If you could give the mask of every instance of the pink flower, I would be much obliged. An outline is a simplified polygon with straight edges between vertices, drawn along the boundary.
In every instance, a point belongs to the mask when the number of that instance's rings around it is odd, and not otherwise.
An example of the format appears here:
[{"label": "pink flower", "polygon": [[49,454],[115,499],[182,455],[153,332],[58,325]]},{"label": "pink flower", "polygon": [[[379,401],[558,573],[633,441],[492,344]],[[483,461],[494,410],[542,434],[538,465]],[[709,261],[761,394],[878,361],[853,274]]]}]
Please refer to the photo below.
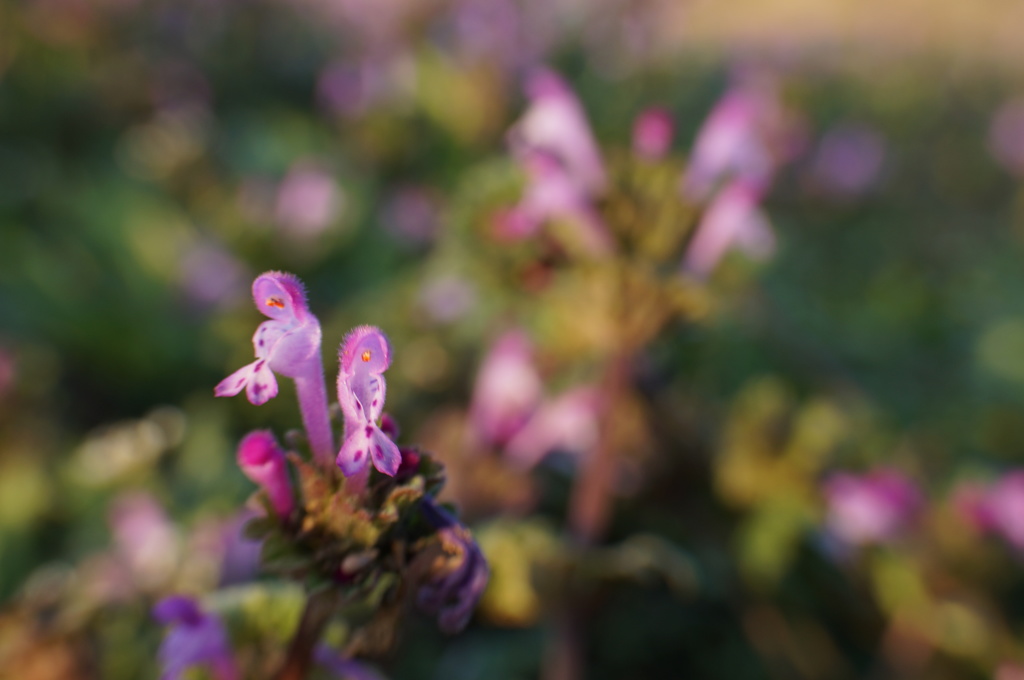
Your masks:
[{"label": "pink flower", "polygon": [[907,528],[922,504],[920,492],[910,480],[897,471],[880,469],[861,475],[843,472],[831,475],[824,483],[823,488],[828,508],[826,524],[830,532],[845,543],[851,545],[891,542]]},{"label": "pink flower", "polygon": [[383,374],[391,364],[391,350],[386,336],[377,327],[361,326],[352,330],[342,344],[339,356],[340,368],[337,384],[339,402],[345,417],[346,438],[335,460],[346,477],[353,477],[365,470],[370,459],[381,473],[394,477],[401,462],[400,450],[377,424],[382,415],[386,392],[386,384]]},{"label": "pink flower", "polygon": [[1012,470],[994,483],[986,487],[975,484],[962,488],[957,492],[956,500],[968,517],[979,529],[998,534],[1008,543],[1019,551],[1024,551],[1024,476],[1024,470]]},{"label": "pink flower", "polygon": [[649,160],[658,160],[667,154],[671,146],[675,130],[674,123],[668,111],[660,108],[651,108],[641,113],[634,122],[633,135],[633,150],[636,155]]},{"label": "pink flower", "polygon": [[766,217],[759,207],[761,192],[760,185],[736,179],[718,193],[701,218],[684,257],[683,268],[695,276],[702,278],[709,276],[726,253],[735,246],[756,259],[768,258],[774,251],[776,246],[775,237]]},{"label": "pink flower", "polygon": [[216,616],[203,612],[193,599],[182,596],[170,596],[158,602],[153,610],[153,616],[159,622],[169,627],[158,652],[158,660],[161,671],[161,680],[178,680],[185,677],[185,673],[190,667],[201,666],[208,668],[216,680],[237,680],[240,676],[233,657],[227,634],[222,623]]},{"label": "pink flower", "polygon": [[749,85],[733,88],[720,99],[698,132],[683,181],[683,192],[693,200],[705,200],[718,184],[733,177],[742,177],[749,183],[755,183],[765,187],[770,183],[775,164],[766,128],[778,119],[780,108],[773,88],[767,85],[758,86]]},{"label": "pink flower", "polygon": [[549,69],[536,69],[527,79],[526,90],[531,105],[510,132],[509,139],[514,154],[521,157],[531,151],[544,150],[559,161],[573,181],[584,193],[592,195],[601,193],[605,188],[607,180],[599,149],[590,129],[586,116],[576,96],[560,76]]},{"label": "pink flower", "polygon": [[245,476],[258,485],[266,492],[277,515],[281,518],[288,518],[294,507],[294,500],[284,452],[280,448],[272,433],[267,430],[253,431],[241,440],[237,452],[237,462]]},{"label": "pink flower", "polygon": [[330,426],[321,356],[321,329],[317,318],[309,311],[303,286],[293,274],[271,271],[260,275],[253,281],[252,292],[257,309],[269,318],[258,327],[253,337],[256,361],[231,374],[215,387],[215,396],[233,396],[245,389],[249,402],[260,406],[278,394],[275,372],[294,379],[304,424],[311,447],[319,460],[329,460],[333,452],[333,436]]},{"label": "pink flower", "polygon": [[339,217],[343,202],[343,196],[331,175],[316,165],[302,161],[291,168],[278,189],[275,210],[277,220],[286,229],[299,235],[310,236],[321,233]]},{"label": "pink flower", "polygon": [[851,123],[835,125],[821,137],[811,168],[815,184],[834,195],[853,197],[866,193],[877,182],[885,160],[885,144],[880,135],[868,126]]},{"label": "pink flower", "polygon": [[504,333],[497,339],[486,356],[478,372],[473,392],[470,419],[476,434],[486,443],[492,445],[503,445],[523,426],[542,398],[542,382],[533,363],[533,346],[526,334],[518,329]]},{"label": "pink flower", "polygon": [[1007,170],[1019,176],[1024,175],[1024,97],[1019,97],[1005,103],[997,109],[991,120],[988,137],[988,148],[995,160]]},{"label": "pink flower", "polygon": [[589,385],[572,389],[542,404],[520,430],[511,438],[506,448],[506,455],[518,465],[527,468],[537,465],[548,453],[558,450],[578,455],[588,453],[597,445],[600,434],[600,393]]}]

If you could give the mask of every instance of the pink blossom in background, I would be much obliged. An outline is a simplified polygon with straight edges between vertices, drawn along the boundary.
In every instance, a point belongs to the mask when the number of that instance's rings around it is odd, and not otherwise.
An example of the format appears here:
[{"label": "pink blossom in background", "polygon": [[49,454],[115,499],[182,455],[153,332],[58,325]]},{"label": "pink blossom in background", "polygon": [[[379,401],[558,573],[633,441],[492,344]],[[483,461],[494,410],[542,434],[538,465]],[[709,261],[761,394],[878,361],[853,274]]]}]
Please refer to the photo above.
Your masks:
[{"label": "pink blossom in background", "polygon": [[1024,96],[1010,100],[999,107],[993,115],[989,128],[988,139],[988,148],[990,153],[997,162],[1010,172],[1017,175],[1024,175]]},{"label": "pink blossom in background", "polygon": [[470,410],[470,420],[475,434],[487,445],[502,446],[525,424],[541,400],[543,389],[541,378],[534,364],[534,349],[529,337],[521,330],[512,330],[504,333],[494,342],[477,373]]},{"label": "pink blossom in background", "polygon": [[118,497],[111,505],[108,521],[113,535],[115,552],[118,560],[127,568],[135,587],[146,590],[153,589],[167,582],[177,567],[181,556],[181,545],[178,531],[160,504],[150,495],[144,492],[133,492]]},{"label": "pink blossom in background", "polygon": [[643,158],[654,160],[661,158],[667,154],[671,147],[675,130],[675,125],[670,113],[666,109],[652,108],[641,113],[634,122],[632,147],[635,154]]},{"label": "pink blossom in background", "polygon": [[565,81],[557,73],[541,67],[528,76],[525,89],[530,102],[527,110],[509,132],[509,143],[515,156],[522,158],[536,151],[543,151],[557,159],[565,170],[566,175],[587,195],[596,195],[604,190],[607,180],[599,149],[579,100]]},{"label": "pink blossom in background", "polygon": [[431,243],[436,238],[440,217],[440,207],[438,199],[427,189],[414,186],[407,186],[396,191],[389,197],[382,210],[381,221],[385,229],[400,243],[418,246]]},{"label": "pink blossom in background", "polygon": [[969,486],[966,491],[961,489],[955,499],[959,501],[961,509],[966,511],[968,519],[973,520],[975,526],[984,531],[995,533],[1017,550],[1024,551],[1024,470],[1012,470],[987,487]]},{"label": "pink blossom in background", "polygon": [[843,472],[833,474],[825,480],[822,487],[827,507],[826,526],[831,534],[847,545],[856,546],[874,543],[885,543],[895,539],[908,528],[923,504],[923,500],[919,491],[912,481],[897,471],[886,469],[880,469],[861,475]]},{"label": "pink blossom in background", "polygon": [[346,117],[361,117],[378,108],[402,106],[415,93],[416,77],[416,65],[410,56],[400,53],[384,52],[380,54],[364,56],[350,60],[338,60],[329,64],[321,71],[317,81],[316,90],[317,102],[327,113]]},{"label": "pink blossom in background", "polygon": [[0,400],[11,392],[15,384],[16,374],[16,366],[14,353],[8,349],[0,346]]},{"label": "pink blossom in background", "polygon": [[543,223],[552,220],[562,220],[572,228],[568,235],[583,251],[593,255],[606,255],[613,251],[614,245],[611,234],[586,195],[555,156],[544,151],[535,150],[526,152],[522,160],[527,176],[527,183],[519,204],[499,217],[495,224],[495,234],[500,238],[515,240],[532,236]]},{"label": "pink blossom in background", "polygon": [[505,450],[507,457],[515,464],[524,468],[530,468],[540,463],[547,454],[557,450],[568,452],[577,455],[584,455],[592,451],[598,441],[600,433],[600,393],[595,387],[581,386],[570,390],[543,403],[509,441]]},{"label": "pink blossom in background", "polygon": [[877,184],[885,161],[886,149],[884,140],[877,131],[866,125],[855,123],[841,123],[830,128],[820,139],[811,164],[811,177],[815,185],[833,195],[848,197],[857,197],[867,192]]},{"label": "pink blossom in background", "polygon": [[478,304],[478,297],[476,289],[472,282],[463,277],[453,274],[444,274],[427,281],[420,289],[418,295],[418,302],[421,309],[425,311],[428,317],[436,323],[451,323],[464,317],[472,311]]},{"label": "pink blossom in background", "polygon": [[284,229],[301,236],[312,236],[320,233],[337,220],[344,205],[344,196],[331,175],[322,168],[311,162],[298,162],[290,169],[278,188],[275,209],[276,219]]},{"label": "pink blossom in background", "polygon": [[153,618],[168,628],[158,652],[157,658],[161,671],[161,680],[182,680],[187,670],[196,666],[208,668],[216,680],[238,680],[240,676],[232,654],[229,637],[219,617],[204,611],[194,599],[182,596],[170,596],[159,601],[153,609]]},{"label": "pink blossom in background", "polygon": [[735,86],[721,98],[701,127],[694,142],[682,186],[684,194],[693,200],[705,200],[718,184],[734,177],[742,177],[749,183],[755,183],[766,187],[770,184],[775,167],[775,161],[768,136],[767,123],[778,119],[780,106],[773,86]]},{"label": "pink blossom in background", "polygon": [[705,278],[711,274],[728,251],[735,248],[756,259],[766,259],[775,252],[776,240],[767,218],[759,206],[761,186],[736,179],[717,194],[701,218],[684,256],[683,269],[696,277]]},{"label": "pink blossom in background", "polygon": [[221,245],[211,240],[200,240],[187,247],[182,256],[179,266],[179,286],[188,298],[202,305],[224,307],[237,305],[247,296],[248,290],[247,282],[251,275],[247,267],[229,251]]}]

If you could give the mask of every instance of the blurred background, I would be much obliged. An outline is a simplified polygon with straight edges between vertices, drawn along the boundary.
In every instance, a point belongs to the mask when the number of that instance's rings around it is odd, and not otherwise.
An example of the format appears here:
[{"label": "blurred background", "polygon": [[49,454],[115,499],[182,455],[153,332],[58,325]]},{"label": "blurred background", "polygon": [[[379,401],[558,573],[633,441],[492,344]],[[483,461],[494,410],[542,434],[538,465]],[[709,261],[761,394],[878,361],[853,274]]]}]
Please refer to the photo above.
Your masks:
[{"label": "blurred background", "polygon": [[[161,629],[147,617],[154,598],[181,589],[197,592],[251,579],[237,513],[253,489],[233,463],[237,439],[255,427],[284,431],[299,425],[291,381],[264,407],[213,397],[213,385],[250,359],[252,277],[269,269],[292,271],[307,283],[311,308],[323,324],[328,381],[333,380],[335,344],[356,324],[380,325],[395,345],[388,404],[407,440],[422,443],[450,466],[447,498],[461,505],[492,566],[492,584],[470,629],[450,639],[414,617],[392,655],[375,661],[385,676],[396,678],[1024,678],[1024,480],[1014,475],[1024,453],[1024,90],[1024,4],[759,0],[598,0],[0,0],[0,678],[152,678]],[[499,450],[473,451],[462,435],[480,365],[503,330],[524,327],[537,345],[539,370],[551,394],[597,379],[563,328],[585,323],[586,293],[569,287],[557,305],[538,294],[529,266],[510,278],[487,274],[497,249],[478,247],[479,226],[516,200],[524,180],[508,148],[508,130],[529,106],[523,79],[539,65],[557,70],[575,92],[611,167],[631,148],[634,118],[652,106],[667,110],[676,130],[669,157],[681,173],[706,116],[746,71],[770,75],[791,118],[790,143],[763,205],[778,245],[767,260],[730,254],[693,293],[701,307],[666,322],[632,356],[636,397],[620,418],[642,425],[616,481],[614,511],[593,554],[600,583],[571,604],[546,607],[544,566],[566,551],[566,510],[581,456],[557,455],[517,466]],[[565,636],[565,608],[587,621]]]}]

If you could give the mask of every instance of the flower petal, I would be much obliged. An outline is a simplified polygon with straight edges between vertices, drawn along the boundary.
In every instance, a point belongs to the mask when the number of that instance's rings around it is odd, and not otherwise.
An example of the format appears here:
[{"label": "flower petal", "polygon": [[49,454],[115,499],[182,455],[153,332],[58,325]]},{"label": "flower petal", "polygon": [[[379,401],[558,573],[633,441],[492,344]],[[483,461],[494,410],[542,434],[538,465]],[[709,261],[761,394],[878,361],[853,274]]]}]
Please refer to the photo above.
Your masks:
[{"label": "flower petal", "polygon": [[255,405],[262,405],[278,394],[278,387],[276,379],[273,372],[265,360],[260,360],[254,363],[254,371],[246,387],[246,395],[250,402]]},{"label": "flower petal", "polygon": [[246,386],[251,379],[257,362],[254,362],[245,366],[231,374],[220,382],[214,389],[215,396],[220,397],[225,397],[234,396],[240,393]]},{"label": "flower petal", "polygon": [[396,444],[389,439],[376,425],[367,425],[364,433],[371,428],[369,435],[371,457],[376,468],[382,473],[389,476],[394,476],[397,472],[402,460],[401,454]]},{"label": "flower petal", "polygon": [[357,427],[354,431],[350,432],[340,450],[336,459],[336,463],[346,477],[351,477],[363,471],[369,461],[370,438],[366,435],[365,427]]}]

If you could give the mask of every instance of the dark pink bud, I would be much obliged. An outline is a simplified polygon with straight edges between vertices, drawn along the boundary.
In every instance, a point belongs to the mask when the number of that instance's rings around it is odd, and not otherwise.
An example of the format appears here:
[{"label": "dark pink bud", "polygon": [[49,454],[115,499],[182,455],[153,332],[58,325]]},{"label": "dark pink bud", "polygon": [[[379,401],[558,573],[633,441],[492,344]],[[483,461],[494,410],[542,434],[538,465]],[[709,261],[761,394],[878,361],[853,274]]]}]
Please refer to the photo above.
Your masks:
[{"label": "dark pink bud", "polygon": [[284,453],[278,445],[271,431],[262,430],[251,432],[242,439],[237,450],[238,465],[246,476],[264,490],[270,499],[271,503],[279,517],[286,518],[291,514],[294,507],[294,499]]}]

